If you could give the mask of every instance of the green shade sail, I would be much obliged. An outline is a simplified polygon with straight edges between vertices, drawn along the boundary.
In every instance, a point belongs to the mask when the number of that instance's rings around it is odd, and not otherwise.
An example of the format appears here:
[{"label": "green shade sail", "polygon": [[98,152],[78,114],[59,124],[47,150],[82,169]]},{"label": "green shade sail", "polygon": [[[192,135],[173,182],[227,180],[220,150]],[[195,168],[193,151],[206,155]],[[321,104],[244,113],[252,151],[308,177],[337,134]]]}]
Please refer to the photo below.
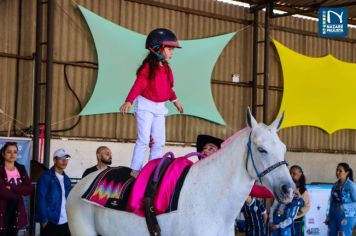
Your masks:
[{"label": "green shade sail", "polygon": [[[80,113],[80,115],[87,115],[111,113],[118,112],[136,78],[135,74],[137,69],[146,55],[148,51],[144,48],[146,36],[129,30],[111,22],[80,6],[79,7],[89,27],[94,40],[97,52],[99,65],[97,81],[92,95],[85,107]],[[213,68],[217,60],[223,49],[235,34],[235,32],[227,34],[214,37],[194,40],[179,40],[182,49],[176,49],[173,58],[170,62],[173,72],[175,80],[175,90],[178,97],[184,108],[184,114],[202,118],[222,125],[226,125],[223,119],[219,113],[215,105],[211,90],[211,85],[210,81]],[[179,113],[171,102],[166,102],[169,109],[169,115],[174,115]]]}]

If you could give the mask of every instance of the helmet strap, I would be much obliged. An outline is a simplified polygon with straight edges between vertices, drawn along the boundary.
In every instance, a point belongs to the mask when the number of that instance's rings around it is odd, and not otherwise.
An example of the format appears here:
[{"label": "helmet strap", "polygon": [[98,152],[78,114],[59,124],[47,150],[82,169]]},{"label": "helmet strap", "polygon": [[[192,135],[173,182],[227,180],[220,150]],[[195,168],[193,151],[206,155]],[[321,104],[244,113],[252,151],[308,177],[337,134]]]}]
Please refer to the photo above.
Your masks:
[{"label": "helmet strap", "polygon": [[154,50],[150,47],[148,50],[152,53],[156,55],[158,57],[159,61],[164,62],[165,62],[165,59],[163,55],[158,52]]}]

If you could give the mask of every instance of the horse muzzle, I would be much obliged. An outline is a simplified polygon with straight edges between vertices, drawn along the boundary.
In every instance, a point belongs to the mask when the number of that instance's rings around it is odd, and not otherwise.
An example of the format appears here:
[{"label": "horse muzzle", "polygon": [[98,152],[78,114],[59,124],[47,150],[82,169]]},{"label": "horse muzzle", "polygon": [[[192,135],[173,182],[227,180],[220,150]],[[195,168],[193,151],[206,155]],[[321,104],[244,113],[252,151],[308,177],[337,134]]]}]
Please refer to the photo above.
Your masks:
[{"label": "horse muzzle", "polygon": [[295,184],[290,183],[286,182],[288,183],[283,183],[273,191],[274,195],[278,201],[284,204],[291,202],[293,198],[293,193],[295,189]]}]

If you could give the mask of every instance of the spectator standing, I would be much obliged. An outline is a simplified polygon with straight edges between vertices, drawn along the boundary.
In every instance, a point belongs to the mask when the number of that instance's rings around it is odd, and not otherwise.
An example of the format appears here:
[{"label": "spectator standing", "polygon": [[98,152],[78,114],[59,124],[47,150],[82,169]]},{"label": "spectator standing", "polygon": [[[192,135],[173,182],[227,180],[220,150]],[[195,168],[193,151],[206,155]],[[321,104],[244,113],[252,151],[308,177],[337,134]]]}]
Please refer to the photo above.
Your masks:
[{"label": "spectator standing", "polygon": [[98,170],[103,170],[109,167],[112,163],[112,153],[110,149],[106,146],[101,146],[97,148],[96,152],[97,164],[85,170],[82,176],[83,179],[86,175],[87,175]]},{"label": "spectator standing", "polygon": [[300,208],[304,206],[304,201],[302,197],[296,192],[294,196],[292,201],[290,203],[286,204],[279,203],[276,199],[270,209],[270,222],[271,236],[291,236],[293,231],[293,222]]},{"label": "spectator standing", "polygon": [[66,202],[71,186],[70,178],[66,175],[64,171],[67,166],[70,155],[63,149],[59,149],[54,152],[53,156],[54,166],[49,170],[42,174],[39,179],[37,184],[36,207],[36,221],[40,222],[41,226],[41,236],[69,236],[70,234],[65,206]]},{"label": "spectator standing", "polygon": [[266,231],[265,224],[268,218],[267,212],[265,208],[261,202],[255,198],[248,196],[242,208],[241,212],[243,213],[245,220],[245,235],[248,236],[264,236],[266,235]]},{"label": "spectator standing", "polygon": [[355,225],[356,217],[356,185],[353,181],[353,171],[350,166],[346,163],[340,163],[337,165],[336,172],[337,182],[333,186],[331,191],[331,195],[329,201],[329,210],[325,222],[328,226],[328,236],[338,236],[340,235],[345,236],[352,236],[352,231]]},{"label": "spectator standing", "polygon": [[296,186],[296,191],[300,194],[304,201],[304,206],[299,208],[299,210],[294,221],[294,230],[292,231],[292,235],[295,236],[304,236],[304,219],[305,214],[309,211],[310,207],[310,200],[309,193],[306,188],[306,179],[302,168],[298,165],[293,165],[290,169],[290,173],[293,180]]},{"label": "spectator standing", "polygon": [[27,227],[28,223],[24,202],[22,197],[29,195],[32,191],[32,185],[25,168],[23,165],[17,163],[18,153],[18,147],[16,142],[6,142],[1,150],[0,173],[0,236],[16,236],[19,229]]}]

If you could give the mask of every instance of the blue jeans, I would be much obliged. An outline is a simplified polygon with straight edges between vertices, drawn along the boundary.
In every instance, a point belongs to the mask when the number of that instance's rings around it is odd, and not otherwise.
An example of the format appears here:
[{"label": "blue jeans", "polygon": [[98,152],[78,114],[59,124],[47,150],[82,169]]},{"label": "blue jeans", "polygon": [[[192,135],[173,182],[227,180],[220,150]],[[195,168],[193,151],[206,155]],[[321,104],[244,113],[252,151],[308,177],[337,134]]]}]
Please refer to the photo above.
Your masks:
[{"label": "blue jeans", "polygon": [[344,212],[336,207],[332,206],[334,207],[331,207],[330,212],[328,224],[328,235],[331,236],[337,236],[339,232],[343,232],[343,236],[352,236],[352,231],[356,221],[355,217],[345,217]]}]

